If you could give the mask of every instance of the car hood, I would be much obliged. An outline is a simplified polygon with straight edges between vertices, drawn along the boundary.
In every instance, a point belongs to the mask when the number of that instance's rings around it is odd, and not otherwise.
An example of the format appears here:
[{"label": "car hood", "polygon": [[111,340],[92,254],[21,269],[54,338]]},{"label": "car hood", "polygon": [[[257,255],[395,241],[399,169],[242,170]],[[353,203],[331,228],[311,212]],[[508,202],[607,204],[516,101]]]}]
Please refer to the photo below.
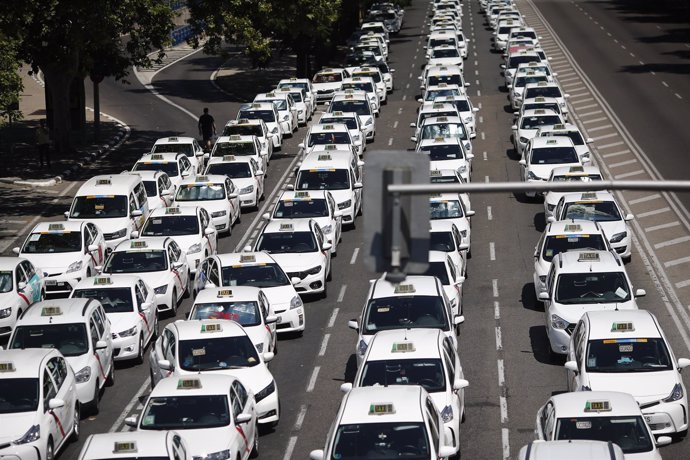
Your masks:
[{"label": "car hood", "polygon": [[251,178],[232,178],[231,180],[235,186],[236,188],[241,189],[247,187],[251,185],[255,185],[256,181],[253,177],[249,177]]},{"label": "car hood", "polygon": [[18,413],[2,414],[3,423],[0,429],[0,445],[11,442],[23,436],[28,431],[30,427],[38,423],[35,412],[22,412]]},{"label": "car hood", "polygon": [[616,221],[604,222],[599,222],[600,225],[605,235],[610,239],[614,235],[618,233],[626,231],[627,227],[625,221],[621,220]]},{"label": "car hood", "polygon": [[185,252],[189,249],[189,247],[197,243],[201,243],[201,237],[198,234],[190,235],[175,236],[171,238],[179,245],[181,249]]},{"label": "car hood", "polygon": [[266,337],[267,327],[262,324],[256,326],[246,327],[243,328],[254,345],[258,347],[260,343],[265,345],[262,351],[268,351],[268,344],[263,344]]},{"label": "car hood", "polygon": [[228,202],[226,199],[220,199],[218,200],[187,201],[179,202],[175,201],[173,205],[180,206],[197,206],[205,208],[210,214],[216,211],[225,210]]},{"label": "car hood", "polygon": [[27,259],[36,267],[49,274],[56,274],[65,272],[67,268],[70,264],[81,260],[82,252],[70,252],[68,253],[36,254],[27,254],[23,253],[19,256]]},{"label": "car hood", "polygon": [[659,400],[668,397],[677,381],[677,372],[674,368],[673,370],[654,372],[616,373],[587,373],[590,388],[594,391],[623,391],[632,394],[640,404]]},{"label": "car hood", "polygon": [[133,312],[122,312],[120,313],[107,313],[106,315],[109,320],[111,324],[111,331],[118,334],[122,331],[125,331],[137,325],[138,321],[137,314]]},{"label": "car hood", "polygon": [[231,442],[227,435],[228,427],[217,427],[219,428],[185,429],[175,428],[184,438],[188,447],[188,454],[190,459],[194,457],[205,458],[209,454],[225,450],[231,447]]},{"label": "car hood", "polygon": [[[70,366],[75,374],[85,367],[88,366],[89,362],[90,353],[87,352],[83,354],[78,356],[71,356],[65,357],[66,361]],[[92,378],[96,378],[98,376],[92,375]]]},{"label": "car hood", "polygon": [[108,218],[94,219],[80,219],[71,217],[67,220],[72,221],[80,222],[87,221],[92,222],[100,228],[104,234],[111,233],[121,230],[124,228],[128,228],[130,221],[129,217]]},{"label": "car hood", "polygon": [[557,315],[572,324],[575,324],[581,318],[584,313],[591,311],[612,311],[614,310],[637,309],[636,303],[632,300],[619,303],[599,303],[575,305],[560,305],[556,308],[550,308],[549,312]]},{"label": "car hood", "polygon": [[292,285],[285,285],[265,288],[267,287],[261,288],[268,300],[270,305],[270,309],[269,314],[277,311],[281,312],[289,309],[291,300],[298,295],[296,291]]},{"label": "car hood", "polygon": [[330,191],[337,205],[348,200],[352,200],[354,197],[353,191],[349,189],[344,189],[340,190],[330,190]]},{"label": "car hood", "polygon": [[286,273],[291,272],[301,271],[321,264],[322,253],[318,252],[310,252],[312,253],[288,254],[276,254],[272,253],[271,255],[274,259]]},{"label": "car hood", "polygon": [[342,84],[341,82],[328,82],[326,83],[313,83],[312,86],[315,92],[324,91],[334,91],[340,88]]},{"label": "car hood", "polygon": [[568,163],[547,165],[535,164],[529,164],[529,170],[538,177],[543,180],[547,180],[554,168],[561,167],[578,166],[581,164],[578,162],[576,163]]},{"label": "car hood", "polygon": [[[165,271],[135,273],[135,275],[139,276],[147,285],[154,289],[164,284],[167,284],[167,274],[171,272]],[[131,273],[121,274],[114,273],[110,276],[116,277],[122,275],[132,275]]]}]

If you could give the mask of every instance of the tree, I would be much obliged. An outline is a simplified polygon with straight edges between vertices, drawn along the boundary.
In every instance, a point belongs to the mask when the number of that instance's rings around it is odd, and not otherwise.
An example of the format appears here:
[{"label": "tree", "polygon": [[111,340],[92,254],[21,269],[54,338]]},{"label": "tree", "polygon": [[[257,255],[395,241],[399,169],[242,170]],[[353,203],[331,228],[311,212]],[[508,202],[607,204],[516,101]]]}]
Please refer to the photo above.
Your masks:
[{"label": "tree", "polygon": [[15,108],[18,104],[20,95],[23,89],[22,80],[18,72],[20,66],[16,54],[16,43],[9,40],[0,33],[0,113],[7,112],[7,116],[14,117],[20,114]]},{"label": "tree", "polygon": [[163,49],[170,40],[174,14],[167,0],[25,0],[21,2],[3,2],[0,6],[0,32],[16,42],[18,56],[36,71],[41,69],[52,98],[53,139],[58,152],[69,152],[70,148],[70,88],[74,80],[95,72],[103,76],[112,76],[118,79],[125,78],[131,65],[146,65],[151,63],[148,53],[158,49],[157,61],[164,57]]}]

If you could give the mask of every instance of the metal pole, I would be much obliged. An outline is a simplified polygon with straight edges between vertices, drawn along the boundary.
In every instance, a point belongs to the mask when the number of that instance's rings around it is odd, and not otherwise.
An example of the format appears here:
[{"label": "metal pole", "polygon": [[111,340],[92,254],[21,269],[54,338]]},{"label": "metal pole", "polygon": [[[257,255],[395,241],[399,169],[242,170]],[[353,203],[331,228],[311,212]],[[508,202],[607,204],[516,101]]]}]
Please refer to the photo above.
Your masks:
[{"label": "metal pole", "polygon": [[99,83],[93,81],[93,88],[94,110],[94,141],[98,142],[100,138],[100,106],[99,87]]},{"label": "metal pole", "polygon": [[[401,271],[401,252],[402,236],[400,231],[392,231],[391,252],[391,269],[386,274],[386,280],[393,283],[399,283],[405,280],[406,274]],[[401,198],[401,194],[393,192],[392,223],[392,229],[400,229],[402,220]],[[398,169],[393,171],[393,183],[401,183],[403,179],[403,171]]]}]

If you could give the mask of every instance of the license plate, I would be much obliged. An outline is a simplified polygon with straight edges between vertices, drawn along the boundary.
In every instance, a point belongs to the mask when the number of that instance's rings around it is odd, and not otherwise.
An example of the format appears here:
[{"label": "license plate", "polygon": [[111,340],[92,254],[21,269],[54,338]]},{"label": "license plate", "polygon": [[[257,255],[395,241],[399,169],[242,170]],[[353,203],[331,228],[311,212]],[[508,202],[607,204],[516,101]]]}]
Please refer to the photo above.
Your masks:
[{"label": "license plate", "polygon": [[48,286],[55,286],[57,283],[57,281],[55,280],[45,280],[45,285]]}]

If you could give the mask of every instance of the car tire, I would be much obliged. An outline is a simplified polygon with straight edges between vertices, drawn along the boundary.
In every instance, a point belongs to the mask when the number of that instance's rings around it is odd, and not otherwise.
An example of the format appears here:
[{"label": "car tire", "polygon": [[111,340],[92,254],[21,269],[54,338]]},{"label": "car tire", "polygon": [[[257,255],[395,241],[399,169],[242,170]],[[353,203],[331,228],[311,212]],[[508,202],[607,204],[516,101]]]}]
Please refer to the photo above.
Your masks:
[{"label": "car tire", "polygon": [[80,435],[80,423],[81,417],[80,406],[78,402],[75,406],[73,421],[73,430],[69,440],[72,442],[78,442]]},{"label": "car tire", "polygon": [[48,442],[47,443],[45,456],[46,460],[54,460],[54,450],[52,438],[49,438]]},{"label": "car tire", "polygon": [[138,353],[135,359],[135,363],[140,364],[144,363],[144,342],[143,333],[140,333],[139,338],[139,344]]},{"label": "car tire", "polygon": [[172,316],[174,317],[177,315],[178,303],[176,288],[173,288],[173,290],[171,300],[172,306],[171,304],[172,312]]},{"label": "car tire", "polygon": [[90,415],[96,415],[99,413],[100,399],[100,393],[99,382],[97,379],[95,383],[94,395],[93,399],[87,405],[87,413]]},{"label": "car tire", "polygon": [[188,277],[183,298],[189,298],[191,295],[192,289],[193,289],[191,272],[188,271],[187,277]]},{"label": "car tire", "polygon": [[257,458],[259,455],[259,435],[258,424],[255,424],[255,432],[254,441],[251,452],[250,453],[250,458]]},{"label": "car tire", "polygon": [[114,364],[114,360],[111,360],[111,364],[109,373],[106,379],[106,386],[113,386],[115,382],[114,371],[115,367]]}]

